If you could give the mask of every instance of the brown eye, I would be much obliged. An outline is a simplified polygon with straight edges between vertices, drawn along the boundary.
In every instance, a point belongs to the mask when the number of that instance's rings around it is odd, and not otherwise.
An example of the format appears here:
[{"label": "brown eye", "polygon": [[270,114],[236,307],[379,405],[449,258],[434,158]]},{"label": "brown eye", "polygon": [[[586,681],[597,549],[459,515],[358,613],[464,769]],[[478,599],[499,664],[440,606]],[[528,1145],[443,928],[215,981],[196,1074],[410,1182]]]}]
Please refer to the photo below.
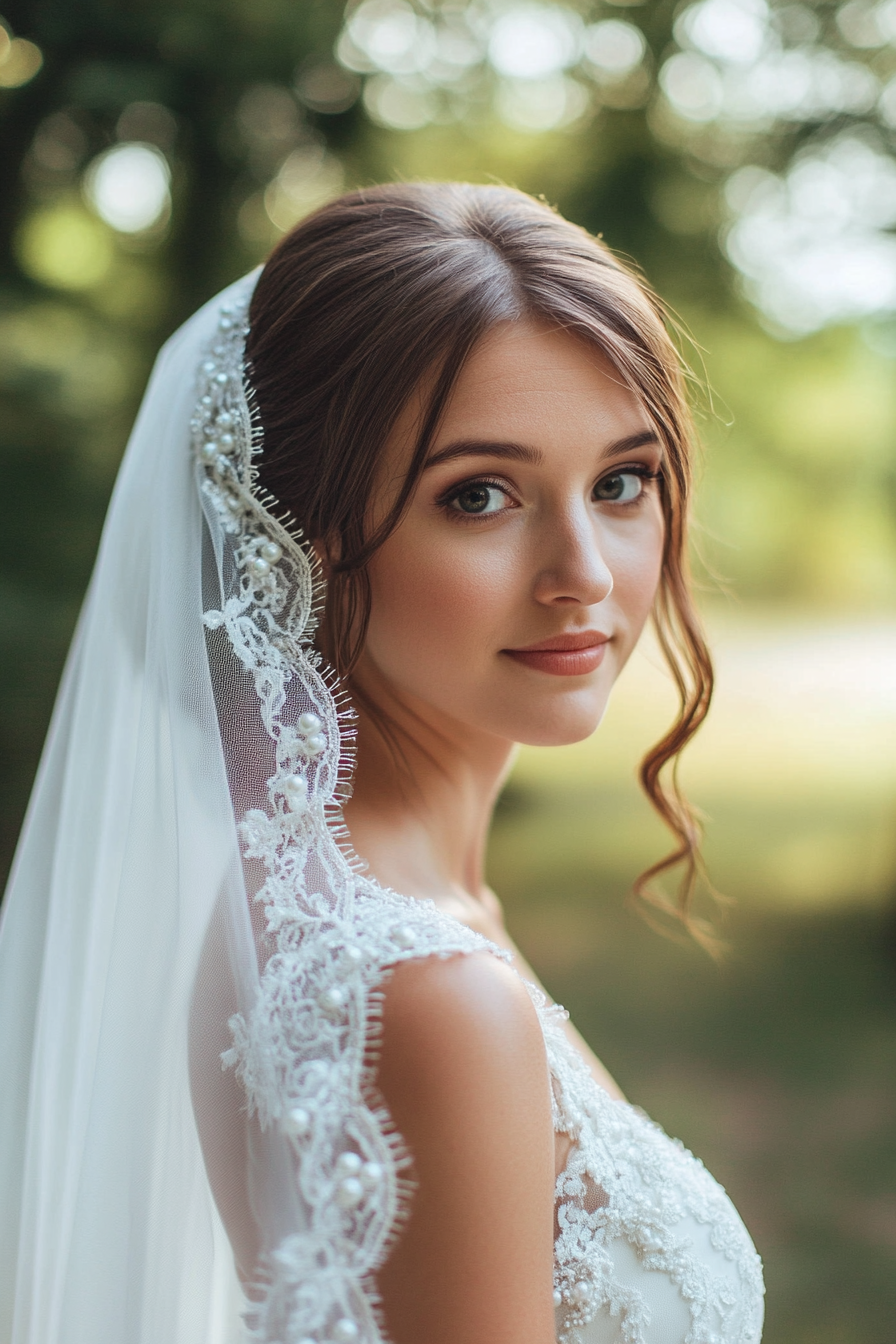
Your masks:
[{"label": "brown eye", "polygon": [[501,511],[504,492],[495,486],[484,483],[476,483],[462,488],[450,501],[451,507],[456,511],[471,515],[493,514]]},{"label": "brown eye", "polygon": [[616,472],[601,479],[594,488],[593,497],[600,502],[628,503],[633,502],[640,496],[644,488],[644,479],[641,474],[634,472]]}]

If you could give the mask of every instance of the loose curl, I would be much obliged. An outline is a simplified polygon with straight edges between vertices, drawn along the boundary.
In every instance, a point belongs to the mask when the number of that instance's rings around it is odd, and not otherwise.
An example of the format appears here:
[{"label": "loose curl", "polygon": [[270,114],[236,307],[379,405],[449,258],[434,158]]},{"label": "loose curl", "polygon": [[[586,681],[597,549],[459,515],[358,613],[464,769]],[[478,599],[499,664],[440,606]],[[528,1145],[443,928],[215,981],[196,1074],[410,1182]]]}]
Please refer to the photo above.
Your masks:
[{"label": "loose curl", "polygon": [[[338,559],[332,566],[321,633],[321,643],[337,674],[349,683],[365,640],[371,602],[366,562],[399,523],[423,469],[441,415],[466,359],[485,333],[501,322],[534,318],[573,334],[609,359],[623,381],[641,401],[665,449],[661,494],[666,530],[662,568],[653,614],[658,641],[677,688],[680,703],[675,723],[642,761],[639,781],[675,840],[673,851],[640,876],[633,887],[648,915],[673,916],[705,947],[715,950],[713,930],[693,912],[694,895],[702,869],[700,825],[677,780],[678,758],[707,715],[713,684],[712,663],[691,595],[687,538],[695,437],[686,396],[686,369],[667,329],[665,310],[648,286],[601,242],[541,202],[508,187],[443,183],[384,185],[353,192],[323,207],[282,238],[261,273],[251,305],[248,357],[265,437],[260,480],[311,539],[324,539]],[[374,530],[369,527],[369,507],[383,444],[413,392],[429,388],[418,441],[394,508]],[[656,885],[655,879],[680,865],[682,871],[673,900]]]}]

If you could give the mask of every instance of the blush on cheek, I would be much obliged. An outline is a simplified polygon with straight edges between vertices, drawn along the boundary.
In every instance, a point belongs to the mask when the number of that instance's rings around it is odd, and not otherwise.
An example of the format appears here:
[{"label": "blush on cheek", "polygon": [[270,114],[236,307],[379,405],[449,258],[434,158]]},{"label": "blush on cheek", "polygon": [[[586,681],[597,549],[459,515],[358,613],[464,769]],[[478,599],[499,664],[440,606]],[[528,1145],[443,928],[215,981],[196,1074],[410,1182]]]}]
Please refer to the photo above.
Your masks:
[{"label": "blush on cheek", "polygon": [[643,527],[634,535],[608,541],[606,548],[608,564],[614,579],[613,593],[616,602],[632,625],[643,624],[652,607],[661,576],[664,539],[664,529],[662,517],[657,509],[656,516],[646,519]]},{"label": "blush on cheek", "polygon": [[507,594],[520,583],[506,559],[475,554],[472,547],[435,546],[430,539],[417,545],[399,529],[384,545],[371,562],[371,615],[366,646],[378,669],[397,686],[424,699],[433,699],[451,713],[474,689],[471,683],[483,675],[499,650],[501,634],[517,594]]}]

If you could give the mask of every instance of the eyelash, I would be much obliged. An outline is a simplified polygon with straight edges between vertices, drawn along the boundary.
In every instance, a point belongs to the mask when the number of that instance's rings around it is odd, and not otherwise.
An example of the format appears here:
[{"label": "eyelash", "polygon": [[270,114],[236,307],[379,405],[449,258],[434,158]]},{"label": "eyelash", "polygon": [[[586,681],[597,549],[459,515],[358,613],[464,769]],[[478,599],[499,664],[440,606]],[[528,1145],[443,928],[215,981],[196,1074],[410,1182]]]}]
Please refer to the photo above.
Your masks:
[{"label": "eyelash", "polygon": [[485,518],[494,518],[497,514],[468,514],[458,509],[452,509],[451,504],[465,491],[481,487],[494,489],[513,499],[512,491],[508,487],[506,483],[494,478],[478,477],[463,481],[454,486],[437,501],[439,507],[454,520],[464,523],[479,523]]},{"label": "eyelash", "polygon": [[[460,482],[439,498],[437,504],[452,520],[464,523],[479,524],[486,518],[495,518],[497,513],[479,514],[468,514],[449,506],[465,491],[479,487],[495,489],[512,498],[514,494],[502,480],[486,477],[476,477]],[[652,471],[643,464],[626,464],[607,473],[601,480],[620,475],[635,475],[646,482],[663,480],[663,471]],[[600,503],[607,503],[618,509],[632,510],[642,505],[646,498],[646,491],[642,490],[635,500],[618,502],[610,501],[594,501]],[[596,489],[600,481],[595,484]]]},{"label": "eyelash", "polygon": [[[637,476],[645,483],[653,481],[662,481],[663,475],[662,470],[652,471],[643,464],[625,464],[610,471],[595,484],[595,489],[605,480],[619,476]],[[646,490],[642,489],[634,500],[628,501],[615,501],[609,500],[596,502],[612,504],[616,509],[633,509],[644,503],[647,497]]]}]

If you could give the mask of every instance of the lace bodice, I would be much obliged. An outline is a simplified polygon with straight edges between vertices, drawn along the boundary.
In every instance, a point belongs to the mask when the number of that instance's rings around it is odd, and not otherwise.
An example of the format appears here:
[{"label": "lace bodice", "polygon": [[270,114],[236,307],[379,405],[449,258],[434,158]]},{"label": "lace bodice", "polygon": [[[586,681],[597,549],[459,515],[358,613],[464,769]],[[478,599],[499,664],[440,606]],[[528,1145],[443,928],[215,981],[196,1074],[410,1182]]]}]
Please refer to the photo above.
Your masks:
[{"label": "lace bodice", "polygon": [[[383,1258],[412,1188],[403,1176],[412,1158],[374,1100],[373,1064],[383,983],[401,960],[487,949],[507,959],[507,954],[429,903],[409,900],[359,878],[351,929],[335,922],[310,963],[298,952],[269,961],[258,1006],[248,1022],[235,1022],[235,1046],[225,1062],[237,1064],[251,1102],[266,1124],[280,1124],[291,1136],[311,1229],[285,1240],[273,1257],[269,1290],[254,1322],[257,1339],[284,1344],[380,1344],[384,1338],[371,1276]],[[756,1344],[761,1335],[763,1286],[760,1263],[746,1230],[726,1194],[694,1157],[637,1109],[604,1093],[561,1028],[566,1012],[529,984],[544,1034],[552,1081],[555,1130],[573,1141],[556,1185],[554,1293],[559,1344]],[[289,1041],[297,1028],[319,1039],[319,1059],[294,1069]],[[357,1013],[367,1042],[366,1063],[340,1050],[346,1028]]]},{"label": "lace bodice", "polygon": [[560,1029],[565,1012],[529,985],[542,1023],[553,1084],[555,1129],[575,1140],[555,1189],[556,1234],[554,1275],[558,1338],[562,1344],[755,1344],[761,1336],[764,1291],[760,1261],[744,1226],[724,1190],[681,1143],[670,1138],[639,1109],[609,1096],[593,1079],[584,1061]]}]

